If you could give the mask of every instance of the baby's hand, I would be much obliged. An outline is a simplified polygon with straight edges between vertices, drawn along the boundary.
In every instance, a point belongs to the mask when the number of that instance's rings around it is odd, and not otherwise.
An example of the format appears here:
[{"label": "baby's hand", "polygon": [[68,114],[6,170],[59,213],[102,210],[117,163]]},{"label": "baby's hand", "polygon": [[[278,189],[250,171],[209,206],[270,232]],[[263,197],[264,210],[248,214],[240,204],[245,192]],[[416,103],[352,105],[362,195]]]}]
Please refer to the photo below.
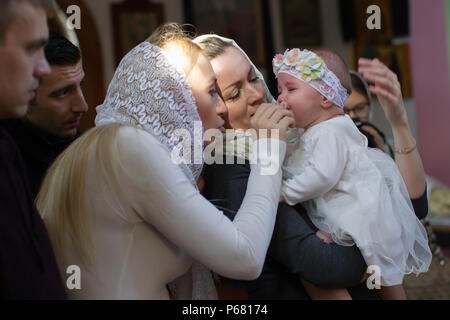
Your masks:
[{"label": "baby's hand", "polygon": [[324,241],[324,242],[329,244],[334,243],[333,238],[332,240],[331,234],[325,232],[321,230],[319,230],[316,232],[316,236]]}]

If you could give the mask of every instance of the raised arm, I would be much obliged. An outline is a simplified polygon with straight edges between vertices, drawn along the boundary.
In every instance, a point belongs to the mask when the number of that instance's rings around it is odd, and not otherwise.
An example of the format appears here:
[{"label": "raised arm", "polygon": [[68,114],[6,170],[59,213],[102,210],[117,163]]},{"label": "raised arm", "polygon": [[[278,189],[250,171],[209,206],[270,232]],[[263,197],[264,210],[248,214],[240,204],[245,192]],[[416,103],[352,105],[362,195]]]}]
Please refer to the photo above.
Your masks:
[{"label": "raised arm", "polygon": [[[128,191],[132,207],[144,221],[152,225],[168,239],[211,270],[227,277],[247,280],[256,278],[260,274],[273,229],[281,179],[280,171],[273,175],[259,175],[259,165],[253,165],[250,175],[246,194],[241,208],[232,222],[228,219],[195,189],[178,166],[173,163],[167,149],[152,136],[144,131],[127,128],[119,132],[119,143],[120,155],[127,156],[123,160],[124,169],[128,172],[121,187]],[[280,154],[270,158],[265,148],[258,148],[260,160],[280,162],[284,159],[285,143],[280,141]],[[259,143],[263,144],[270,140],[260,138]]]},{"label": "raised arm", "polygon": [[396,151],[395,160],[407,187],[411,199],[416,199],[422,197],[425,191],[426,185],[425,174],[420,155],[416,147],[416,142],[411,131],[408,120],[402,97],[401,88],[397,75],[393,72],[377,59],[372,60],[361,58],[359,61],[359,71],[367,81],[373,83],[369,87],[370,91],[376,95],[392,128],[394,139],[394,147]]}]

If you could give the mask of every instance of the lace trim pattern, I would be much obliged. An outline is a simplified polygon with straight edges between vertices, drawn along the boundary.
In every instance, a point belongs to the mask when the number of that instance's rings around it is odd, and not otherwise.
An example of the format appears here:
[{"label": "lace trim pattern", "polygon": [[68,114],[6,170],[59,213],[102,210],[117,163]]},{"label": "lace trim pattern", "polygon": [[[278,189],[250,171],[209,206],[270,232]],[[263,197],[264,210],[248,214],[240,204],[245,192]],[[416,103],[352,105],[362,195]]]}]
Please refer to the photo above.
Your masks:
[{"label": "lace trim pattern", "polygon": [[[130,51],[123,59],[116,71],[108,89],[104,103],[96,108],[97,114],[95,121],[96,126],[112,123],[120,123],[137,125],[154,136],[172,152],[175,147],[180,159],[184,159],[183,150],[194,151],[194,147],[203,147],[203,127],[194,126],[195,122],[201,123],[191,88],[183,71],[171,64],[162,49],[147,42],[143,42]],[[200,175],[203,166],[193,159],[193,154],[199,154],[196,149],[192,154],[190,163],[182,162],[180,166],[193,185],[197,187],[196,181]],[[180,139],[176,134],[177,129],[187,129],[192,139]],[[184,148],[179,148],[181,143]],[[202,132],[194,132],[194,129]]]}]

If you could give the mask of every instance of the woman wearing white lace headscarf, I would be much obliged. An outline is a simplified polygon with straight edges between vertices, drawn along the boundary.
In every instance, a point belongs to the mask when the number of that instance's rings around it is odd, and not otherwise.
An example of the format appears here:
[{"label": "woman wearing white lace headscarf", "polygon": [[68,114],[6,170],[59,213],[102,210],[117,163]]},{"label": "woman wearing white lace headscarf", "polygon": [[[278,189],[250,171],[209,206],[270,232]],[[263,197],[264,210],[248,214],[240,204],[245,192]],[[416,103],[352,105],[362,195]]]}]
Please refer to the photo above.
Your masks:
[{"label": "woman wearing white lace headscarf", "polygon": [[47,174],[37,204],[51,236],[60,268],[65,271],[70,264],[81,267],[81,290],[69,290],[69,297],[79,299],[169,299],[168,283],[173,298],[213,299],[217,297],[209,269],[224,276],[240,279],[255,279],[260,273],[273,229],[281,179],[280,169],[272,175],[260,174],[261,163],[281,164],[285,153],[284,132],[292,122],[291,113],[277,108],[256,114],[253,122],[256,128],[280,129],[279,153],[269,153],[263,145],[274,142],[272,138],[255,140],[257,147],[244,203],[232,222],[198,192],[197,185],[203,162],[197,151],[203,152],[203,128],[219,128],[223,123],[214,112],[218,100],[212,68],[197,46],[188,40],[162,32],[158,37],[149,39],[158,45],[144,42],[130,51],[121,62],[110,84],[104,103],[97,108],[96,128],[92,129],[73,144],[58,158]]}]

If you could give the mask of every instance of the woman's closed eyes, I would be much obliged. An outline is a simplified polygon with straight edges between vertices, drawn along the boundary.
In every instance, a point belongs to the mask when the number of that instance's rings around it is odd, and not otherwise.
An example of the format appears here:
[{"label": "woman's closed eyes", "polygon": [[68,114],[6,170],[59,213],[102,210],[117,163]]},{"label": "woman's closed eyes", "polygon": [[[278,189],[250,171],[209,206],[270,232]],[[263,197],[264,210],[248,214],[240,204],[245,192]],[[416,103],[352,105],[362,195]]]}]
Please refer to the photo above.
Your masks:
[{"label": "woman's closed eyes", "polygon": [[[226,99],[226,101],[230,101],[233,102],[240,98],[243,85],[242,81],[240,81],[236,83],[235,84],[236,89],[232,91],[231,96]],[[247,81],[252,84],[253,84],[260,80],[259,79],[256,75],[255,70],[252,68],[251,68],[248,74],[248,79]]]}]

